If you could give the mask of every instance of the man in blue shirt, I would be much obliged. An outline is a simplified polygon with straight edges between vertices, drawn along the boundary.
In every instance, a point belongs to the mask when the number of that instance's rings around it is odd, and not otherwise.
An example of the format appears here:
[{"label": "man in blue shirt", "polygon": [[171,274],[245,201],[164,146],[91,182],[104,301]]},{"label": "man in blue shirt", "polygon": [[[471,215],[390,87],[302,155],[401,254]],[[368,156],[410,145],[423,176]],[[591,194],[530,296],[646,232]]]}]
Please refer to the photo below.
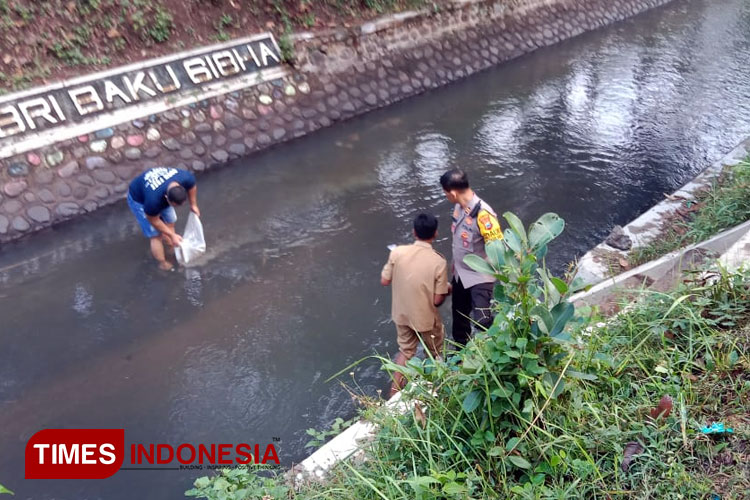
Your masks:
[{"label": "man in blue shirt", "polygon": [[168,270],[174,266],[166,260],[164,242],[173,247],[180,245],[182,238],[175,231],[175,224],[177,217],[174,207],[182,205],[189,198],[190,210],[200,217],[200,213],[197,201],[197,189],[195,177],[190,171],[169,167],[156,167],[147,170],[131,181],[127,198],[129,207],[135,216],[145,236],[150,239],[151,253],[158,262],[161,269]]}]

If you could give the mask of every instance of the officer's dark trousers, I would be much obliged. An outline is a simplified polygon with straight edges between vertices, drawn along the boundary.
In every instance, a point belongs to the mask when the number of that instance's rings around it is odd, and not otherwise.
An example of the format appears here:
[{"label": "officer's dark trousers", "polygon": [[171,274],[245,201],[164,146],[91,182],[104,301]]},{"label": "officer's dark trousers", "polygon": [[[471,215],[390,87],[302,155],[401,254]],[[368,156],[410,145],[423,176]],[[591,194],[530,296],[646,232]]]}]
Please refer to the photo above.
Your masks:
[{"label": "officer's dark trousers", "polygon": [[460,281],[454,277],[452,283],[452,334],[454,341],[462,346],[466,344],[472,335],[472,325],[489,328],[493,320],[490,310],[490,302],[492,298],[494,283],[485,283],[476,285],[469,288],[464,288]]}]

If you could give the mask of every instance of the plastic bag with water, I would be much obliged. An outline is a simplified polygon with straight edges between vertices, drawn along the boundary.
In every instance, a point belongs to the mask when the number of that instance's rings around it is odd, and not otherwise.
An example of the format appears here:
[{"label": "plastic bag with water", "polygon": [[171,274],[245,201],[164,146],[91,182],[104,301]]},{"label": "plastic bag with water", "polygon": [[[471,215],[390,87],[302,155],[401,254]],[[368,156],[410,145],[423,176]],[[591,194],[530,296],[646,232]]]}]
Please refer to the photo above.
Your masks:
[{"label": "plastic bag with water", "polygon": [[175,248],[175,255],[179,263],[184,266],[188,266],[193,265],[198,258],[206,252],[206,244],[202,224],[198,216],[191,212],[189,215],[184,232],[182,242],[179,247]]}]

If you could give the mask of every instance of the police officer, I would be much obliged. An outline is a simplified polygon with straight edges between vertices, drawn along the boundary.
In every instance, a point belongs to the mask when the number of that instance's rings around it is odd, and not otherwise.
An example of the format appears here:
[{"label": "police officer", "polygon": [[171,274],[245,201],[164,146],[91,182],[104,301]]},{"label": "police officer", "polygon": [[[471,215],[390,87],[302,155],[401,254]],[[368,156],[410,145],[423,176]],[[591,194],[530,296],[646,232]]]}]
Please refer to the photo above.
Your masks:
[{"label": "police officer", "polygon": [[452,169],[441,175],[440,182],[448,200],[455,204],[452,216],[452,266],[453,270],[452,289],[452,312],[453,324],[452,331],[454,342],[464,346],[471,337],[472,325],[475,322],[486,329],[492,324],[490,305],[495,280],[494,276],[482,274],[473,270],[464,263],[464,256],[471,254],[486,258],[485,245],[494,240],[501,240],[503,235],[495,213],[491,207],[477,196],[470,187],[467,174],[461,169]]}]

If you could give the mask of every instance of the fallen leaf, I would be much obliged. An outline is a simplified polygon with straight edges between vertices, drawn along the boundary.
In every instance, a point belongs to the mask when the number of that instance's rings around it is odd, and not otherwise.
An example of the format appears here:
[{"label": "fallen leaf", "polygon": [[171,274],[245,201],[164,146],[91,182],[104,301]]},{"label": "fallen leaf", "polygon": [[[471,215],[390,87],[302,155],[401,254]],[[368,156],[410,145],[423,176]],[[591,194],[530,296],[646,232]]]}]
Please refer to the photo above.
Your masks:
[{"label": "fallen leaf", "polygon": [[10,64],[13,59],[11,55],[6,53],[3,57],[3,63],[7,65]]},{"label": "fallen leaf", "polygon": [[274,28],[275,24],[273,21],[267,21],[265,27],[270,30]]},{"label": "fallen leaf", "polygon": [[636,455],[643,453],[644,449],[638,442],[628,442],[625,446],[623,454],[623,460],[621,464],[621,468],[623,472],[627,472],[631,463]]},{"label": "fallen leaf", "polygon": [[630,265],[627,259],[623,258],[619,258],[618,262],[620,266],[624,269],[629,269]]},{"label": "fallen leaf", "polygon": [[671,412],[673,408],[673,402],[672,398],[668,395],[664,395],[660,400],[658,406],[650,411],[650,414],[653,419],[657,419],[661,417],[667,417]]},{"label": "fallen leaf", "polygon": [[675,338],[675,334],[669,330],[664,333],[665,338],[672,340]]},{"label": "fallen leaf", "polygon": [[111,28],[111,29],[107,31],[107,37],[111,39],[120,37],[121,35],[121,33],[115,28]]}]

